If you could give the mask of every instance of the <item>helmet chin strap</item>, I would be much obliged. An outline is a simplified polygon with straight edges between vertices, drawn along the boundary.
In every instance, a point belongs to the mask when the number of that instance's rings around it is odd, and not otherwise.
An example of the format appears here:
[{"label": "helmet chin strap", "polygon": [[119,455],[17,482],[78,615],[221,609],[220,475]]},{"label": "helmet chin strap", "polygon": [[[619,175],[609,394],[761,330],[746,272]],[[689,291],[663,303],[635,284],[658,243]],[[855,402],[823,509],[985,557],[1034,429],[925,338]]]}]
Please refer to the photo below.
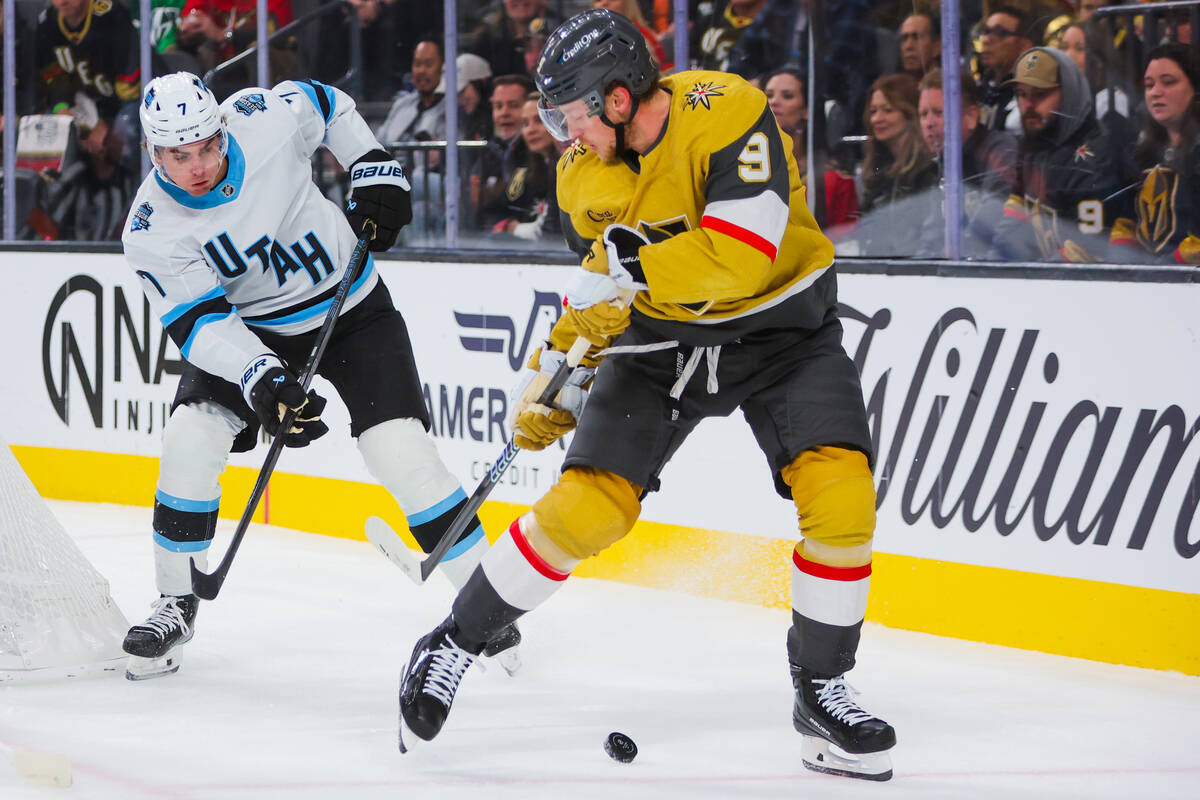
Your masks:
[{"label": "helmet chin strap", "polygon": [[636,115],[640,103],[639,99],[631,96],[631,112],[627,121],[621,122],[614,122],[609,120],[606,113],[602,113],[600,118],[603,123],[614,130],[616,139],[616,152],[618,156],[623,156],[626,151],[625,130],[626,125],[630,124]]}]

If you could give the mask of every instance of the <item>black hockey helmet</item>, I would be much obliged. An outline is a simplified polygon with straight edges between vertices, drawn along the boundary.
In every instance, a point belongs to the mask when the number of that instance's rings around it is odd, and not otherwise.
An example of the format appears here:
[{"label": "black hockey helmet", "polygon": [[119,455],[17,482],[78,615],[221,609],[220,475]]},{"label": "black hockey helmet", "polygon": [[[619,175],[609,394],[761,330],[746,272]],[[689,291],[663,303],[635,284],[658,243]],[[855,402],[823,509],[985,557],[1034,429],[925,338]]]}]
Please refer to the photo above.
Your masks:
[{"label": "black hockey helmet", "polygon": [[537,88],[549,106],[559,106],[581,98],[585,103],[591,116],[603,113],[605,88],[615,81],[624,85],[636,99],[641,97],[657,78],[658,67],[641,32],[634,23],[625,17],[605,9],[595,9],[577,15],[563,23],[551,33],[538,60],[536,72]]}]

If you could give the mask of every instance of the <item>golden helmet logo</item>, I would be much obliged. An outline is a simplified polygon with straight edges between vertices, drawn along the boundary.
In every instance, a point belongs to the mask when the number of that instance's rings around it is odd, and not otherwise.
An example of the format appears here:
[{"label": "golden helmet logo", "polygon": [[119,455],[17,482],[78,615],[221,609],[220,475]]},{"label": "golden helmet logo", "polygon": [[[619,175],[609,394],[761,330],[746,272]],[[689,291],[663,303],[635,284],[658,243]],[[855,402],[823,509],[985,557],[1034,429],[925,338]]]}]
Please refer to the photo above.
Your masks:
[{"label": "golden helmet logo", "polygon": [[1043,257],[1048,260],[1058,259],[1063,243],[1059,230],[1057,210],[1032,197],[1026,196],[1025,201],[1025,209],[1035,233],[1035,237],[1040,251]]},{"label": "golden helmet logo", "polygon": [[526,167],[519,167],[514,173],[506,189],[506,196],[511,201],[515,201],[524,193],[527,181],[527,173],[528,171]]},{"label": "golden helmet logo", "polygon": [[1137,214],[1136,239],[1149,252],[1158,254],[1168,248],[1176,230],[1175,197],[1179,182],[1177,173],[1173,170],[1162,166],[1156,166],[1147,170],[1136,200]]}]

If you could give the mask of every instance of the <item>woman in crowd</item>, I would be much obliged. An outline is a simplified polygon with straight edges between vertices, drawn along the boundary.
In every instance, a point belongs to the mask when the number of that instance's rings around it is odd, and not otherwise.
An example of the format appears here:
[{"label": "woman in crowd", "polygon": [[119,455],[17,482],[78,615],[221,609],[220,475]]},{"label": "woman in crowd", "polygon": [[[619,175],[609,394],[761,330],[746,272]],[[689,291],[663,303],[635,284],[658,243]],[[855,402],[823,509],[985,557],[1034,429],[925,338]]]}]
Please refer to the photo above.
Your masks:
[{"label": "woman in crowd", "polygon": [[906,73],[881,76],[872,85],[863,119],[867,135],[862,168],[862,219],[859,225],[859,236],[863,255],[890,256],[908,256],[918,252],[918,231],[928,208],[926,192],[938,186],[938,169],[921,134],[918,115],[918,85],[916,79]]},{"label": "woman in crowd", "polygon": [[[1129,120],[1130,108],[1127,80],[1120,73],[1111,41],[1098,28],[1091,24],[1075,22],[1070,24],[1063,30],[1058,48],[1067,54],[1085,76],[1094,95],[1094,105],[1096,117],[1116,134],[1132,142],[1134,130]],[[1111,97],[1107,82],[1110,73],[1114,76]]]},{"label": "woman in crowd", "polygon": [[466,140],[485,140],[491,137],[493,131],[492,114],[487,98],[489,97],[489,83],[492,73],[490,66],[483,58],[471,53],[462,53],[457,56],[456,61],[458,104],[460,109],[459,138]]},{"label": "woman in crowd", "polygon": [[506,184],[506,198],[511,216],[494,225],[492,233],[510,234],[518,238],[532,241],[546,238],[561,239],[561,226],[555,188],[556,166],[560,153],[555,141],[542,123],[537,110],[539,94],[534,92],[529,94],[522,110],[522,124],[520,136],[514,140],[505,156],[503,173]]},{"label": "woman in crowd", "polygon": [[1136,242],[1142,252],[1142,259],[1157,263],[1176,263],[1200,266],[1200,95],[1196,92],[1200,82],[1200,66],[1195,51],[1186,45],[1176,43],[1157,46],[1148,53],[1144,84],[1147,119],[1135,149],[1135,159],[1141,171],[1141,183],[1135,203],[1135,215],[1131,237],[1128,220],[1119,220],[1112,233],[1113,242]]},{"label": "woman in crowd", "polygon": [[[782,130],[792,138],[794,154],[802,180],[806,180],[807,166],[807,131],[808,111],[803,80],[797,71],[784,69],[776,71],[767,76],[763,84],[770,108]],[[837,170],[834,162],[830,161],[829,166],[824,172],[825,214],[822,224],[823,231],[832,238],[836,237],[839,227],[844,227],[858,218],[858,204],[854,182],[850,176]]]}]

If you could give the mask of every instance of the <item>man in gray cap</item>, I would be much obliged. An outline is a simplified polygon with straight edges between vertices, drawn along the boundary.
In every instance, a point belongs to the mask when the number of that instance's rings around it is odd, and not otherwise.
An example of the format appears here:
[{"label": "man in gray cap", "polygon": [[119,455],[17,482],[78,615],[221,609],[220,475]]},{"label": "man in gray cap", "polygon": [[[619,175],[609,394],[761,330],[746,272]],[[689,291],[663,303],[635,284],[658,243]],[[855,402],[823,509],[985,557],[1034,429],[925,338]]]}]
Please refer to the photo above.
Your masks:
[{"label": "man in gray cap", "polygon": [[1018,150],[1017,185],[1005,206],[1005,220],[999,227],[996,243],[1006,257],[1018,260],[1060,260],[1086,262],[1103,261],[1109,232],[1130,199],[1131,173],[1119,142],[1096,121],[1091,92],[1084,75],[1064,52],[1037,46],[1020,55],[1009,84],[1014,86],[1023,131]]}]

